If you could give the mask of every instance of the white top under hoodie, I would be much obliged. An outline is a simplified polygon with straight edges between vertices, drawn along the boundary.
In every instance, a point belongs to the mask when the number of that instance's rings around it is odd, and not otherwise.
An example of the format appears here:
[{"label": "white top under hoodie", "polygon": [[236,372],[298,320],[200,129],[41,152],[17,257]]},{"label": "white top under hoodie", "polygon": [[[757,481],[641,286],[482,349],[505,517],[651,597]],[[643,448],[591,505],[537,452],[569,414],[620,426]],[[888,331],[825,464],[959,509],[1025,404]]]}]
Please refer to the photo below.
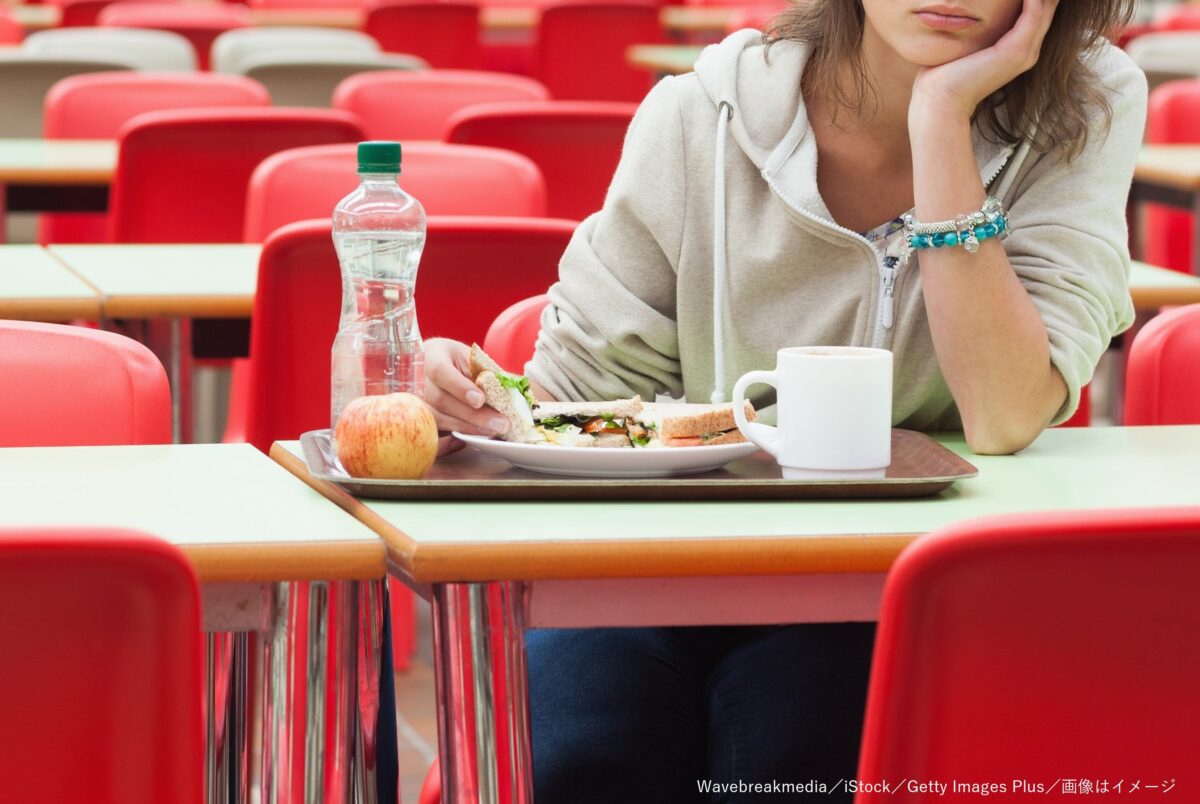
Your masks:
[{"label": "white top under hoodie", "polygon": [[[778,348],[803,345],[853,345],[885,347],[894,353],[894,424],[913,429],[957,429],[962,423],[935,357],[915,259],[894,268],[866,239],[834,222],[817,189],[817,150],[799,90],[807,46],[784,40],[765,50],[759,32],[746,29],[703,51],[693,73],[660,81],[635,115],[602,210],[582,222],[562,258],[528,375],[560,400],[611,399],[637,394],[650,399],[661,393],[695,402],[726,399],[736,379],[749,370],[774,368]],[[1006,205],[1012,234],[1002,242],[1013,268],[1041,314],[1049,336],[1051,359],[1066,381],[1070,396],[1053,423],[1068,419],[1110,338],[1132,324],[1125,204],[1144,127],[1147,88],[1142,72],[1118,49],[1104,43],[1086,55],[1101,80],[1114,116],[1107,133],[1098,109],[1087,148],[1071,162],[1028,148],[996,145],[975,132],[975,155],[984,183]],[[755,407],[773,402],[765,392]]]}]

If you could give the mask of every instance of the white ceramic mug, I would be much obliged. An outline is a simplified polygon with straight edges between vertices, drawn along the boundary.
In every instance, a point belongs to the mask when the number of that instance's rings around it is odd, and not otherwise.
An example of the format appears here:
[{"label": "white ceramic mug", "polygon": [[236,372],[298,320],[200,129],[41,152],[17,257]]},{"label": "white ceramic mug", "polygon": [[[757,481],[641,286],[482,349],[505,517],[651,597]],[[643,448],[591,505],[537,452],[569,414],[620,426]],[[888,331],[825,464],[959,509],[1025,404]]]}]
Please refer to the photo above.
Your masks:
[{"label": "white ceramic mug", "polygon": [[[740,431],[751,441],[772,455],[782,467],[784,478],[799,479],[818,477],[882,477],[891,460],[892,355],[888,350],[860,347],[812,347],[788,347],[778,350],[775,371],[752,371],[739,378],[733,389],[733,411]],[[747,420],[744,409],[745,389],[756,383],[771,385],[777,390],[777,427]]]}]

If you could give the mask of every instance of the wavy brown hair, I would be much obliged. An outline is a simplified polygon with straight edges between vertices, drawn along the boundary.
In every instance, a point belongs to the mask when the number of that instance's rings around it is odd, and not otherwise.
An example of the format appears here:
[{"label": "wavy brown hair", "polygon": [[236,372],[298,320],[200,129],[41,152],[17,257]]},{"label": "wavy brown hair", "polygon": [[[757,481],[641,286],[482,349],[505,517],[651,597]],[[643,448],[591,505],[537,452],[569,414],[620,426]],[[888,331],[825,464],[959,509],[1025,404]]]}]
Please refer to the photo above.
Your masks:
[{"label": "wavy brown hair", "polygon": [[[984,100],[975,111],[975,118],[982,118],[988,135],[1005,143],[1017,143],[1036,122],[1032,148],[1046,152],[1061,149],[1070,159],[1087,145],[1089,113],[1098,108],[1110,123],[1112,111],[1101,90],[1097,77],[1080,56],[1098,41],[1129,23],[1137,0],[1070,0],[1059,3],[1036,65]],[[784,40],[806,42],[812,49],[801,86],[807,95],[816,86],[831,88],[834,105],[858,113],[874,100],[874,89],[860,51],[864,25],[864,11],[860,0],[794,0],[794,5],[771,20],[763,32],[766,44]],[[849,68],[850,82],[842,80],[844,66]]]}]

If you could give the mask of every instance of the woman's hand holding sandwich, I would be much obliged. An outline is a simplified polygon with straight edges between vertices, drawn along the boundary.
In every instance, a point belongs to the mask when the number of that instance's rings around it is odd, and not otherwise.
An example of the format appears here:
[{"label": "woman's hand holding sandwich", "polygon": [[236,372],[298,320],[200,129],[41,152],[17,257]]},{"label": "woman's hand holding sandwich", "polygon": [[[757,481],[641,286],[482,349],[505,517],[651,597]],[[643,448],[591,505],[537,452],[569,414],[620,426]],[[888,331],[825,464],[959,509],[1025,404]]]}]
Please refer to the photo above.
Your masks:
[{"label": "woman's hand holding sandwich", "polygon": [[[508,420],[491,407],[485,405],[484,394],[472,379],[470,361],[470,347],[460,342],[441,338],[425,341],[425,384],[424,399],[433,411],[439,432],[439,455],[455,451],[463,443],[445,434],[455,431],[486,436],[503,434],[509,427]],[[535,397],[542,400],[551,400],[550,394],[534,385],[531,389]]]}]

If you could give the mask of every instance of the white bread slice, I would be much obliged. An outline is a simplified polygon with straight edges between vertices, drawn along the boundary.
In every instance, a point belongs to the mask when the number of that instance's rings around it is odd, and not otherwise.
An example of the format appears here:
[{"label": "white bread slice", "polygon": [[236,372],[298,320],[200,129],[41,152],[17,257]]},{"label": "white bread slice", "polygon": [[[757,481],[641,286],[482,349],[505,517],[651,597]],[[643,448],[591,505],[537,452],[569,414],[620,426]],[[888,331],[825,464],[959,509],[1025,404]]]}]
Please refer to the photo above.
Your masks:
[{"label": "white bread slice", "polygon": [[632,442],[626,434],[620,433],[607,433],[601,432],[593,435],[594,448],[632,448]]},{"label": "white bread slice", "polygon": [[485,371],[489,371],[495,374],[504,373],[502,368],[491,358],[487,355],[479,345],[473,343],[469,354],[471,374],[472,379],[478,378],[479,374]]},{"label": "white bread slice", "polygon": [[[527,416],[517,409],[515,400],[493,372],[484,370],[475,377],[475,383],[483,392],[487,403],[509,422],[509,430],[501,435],[503,440],[521,443],[539,443],[545,441],[545,437],[536,430]],[[521,404],[525,405],[525,400],[521,399]]]},{"label": "white bread slice", "polygon": [[[645,424],[656,424],[658,436],[663,439],[691,437],[736,430],[736,424],[731,403],[719,405],[692,403],[652,403],[644,405],[636,420]],[[748,399],[745,403],[746,418],[753,422],[757,415]],[[714,439],[705,443],[711,445],[717,443],[736,443],[733,441],[718,441]]]},{"label": "white bread slice", "polygon": [[639,395],[628,399],[599,402],[539,402],[533,410],[533,417],[537,421],[556,416],[579,417],[611,416],[618,418],[636,417],[643,410],[643,403]]}]

